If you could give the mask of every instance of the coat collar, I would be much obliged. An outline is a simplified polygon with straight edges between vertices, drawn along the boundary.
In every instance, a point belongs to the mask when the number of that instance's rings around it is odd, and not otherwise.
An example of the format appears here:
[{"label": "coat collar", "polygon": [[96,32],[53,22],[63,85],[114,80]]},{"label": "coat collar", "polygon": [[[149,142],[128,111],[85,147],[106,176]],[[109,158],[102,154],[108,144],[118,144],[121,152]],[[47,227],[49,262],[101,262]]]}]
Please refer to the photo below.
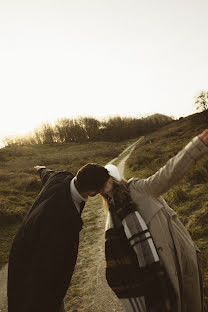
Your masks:
[{"label": "coat collar", "polygon": [[72,199],[74,203],[77,208],[79,213],[80,213],[80,205],[82,201],[86,202],[88,198],[83,197],[78,191],[75,185],[76,176],[72,178],[70,182],[70,188]]},{"label": "coat collar", "polygon": [[67,176],[64,181],[64,183],[66,187],[66,191],[70,201],[70,205],[72,208],[74,212],[75,210],[75,214],[78,218],[81,226],[82,228],[83,222],[81,216],[76,207],[74,202],[73,201],[72,196],[70,190],[70,185],[71,181],[74,177],[74,175],[70,173],[70,175],[67,175]]}]

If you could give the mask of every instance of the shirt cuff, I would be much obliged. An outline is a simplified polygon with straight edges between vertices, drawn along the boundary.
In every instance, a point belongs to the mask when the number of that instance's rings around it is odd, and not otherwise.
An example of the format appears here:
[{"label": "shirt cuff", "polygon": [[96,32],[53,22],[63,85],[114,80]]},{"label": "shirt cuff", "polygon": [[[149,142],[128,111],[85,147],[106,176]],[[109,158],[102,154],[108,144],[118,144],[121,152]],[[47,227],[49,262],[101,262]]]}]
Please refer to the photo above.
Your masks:
[{"label": "shirt cuff", "polygon": [[200,136],[195,136],[185,147],[185,149],[187,153],[192,159],[196,160],[205,154],[208,153],[208,146],[203,142],[202,141],[199,137]]}]

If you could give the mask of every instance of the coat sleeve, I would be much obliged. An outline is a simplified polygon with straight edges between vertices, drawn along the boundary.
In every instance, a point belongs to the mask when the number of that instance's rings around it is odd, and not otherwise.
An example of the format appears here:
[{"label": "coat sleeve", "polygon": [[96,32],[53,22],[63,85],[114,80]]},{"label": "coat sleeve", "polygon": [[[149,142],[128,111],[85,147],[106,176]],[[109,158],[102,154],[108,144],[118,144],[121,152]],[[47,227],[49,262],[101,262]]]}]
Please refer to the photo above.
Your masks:
[{"label": "coat sleeve", "polygon": [[54,172],[55,174],[55,172],[56,171],[45,168],[40,168],[38,171],[39,174],[43,185],[44,185],[51,176]]},{"label": "coat sleeve", "polygon": [[135,188],[140,191],[144,191],[152,195],[157,197],[168,191],[168,189],[180,180],[188,170],[191,167],[195,164],[198,159],[208,152],[208,147],[200,140],[198,136],[196,136],[176,155],[170,159],[169,159],[167,163],[154,174],[146,179],[135,179],[134,184]]},{"label": "coat sleeve", "polygon": [[[40,216],[39,235],[39,243],[36,248],[34,245],[34,250],[31,262],[31,274],[29,274],[27,281],[27,290],[25,291],[26,303],[26,307],[24,311],[37,312],[44,312],[48,311],[53,312],[58,312],[69,285],[73,272],[77,257],[78,249],[78,232],[68,217],[61,215],[60,213],[55,216]],[[61,207],[57,207],[58,210]]]}]

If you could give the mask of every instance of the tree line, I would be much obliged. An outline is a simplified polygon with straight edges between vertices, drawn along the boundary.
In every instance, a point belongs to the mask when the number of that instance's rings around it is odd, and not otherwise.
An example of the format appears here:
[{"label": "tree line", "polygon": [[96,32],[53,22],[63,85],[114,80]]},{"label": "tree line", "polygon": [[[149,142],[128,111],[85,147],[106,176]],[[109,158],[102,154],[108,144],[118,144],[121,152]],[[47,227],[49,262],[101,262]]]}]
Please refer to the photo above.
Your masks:
[{"label": "tree line", "polygon": [[4,138],[3,142],[5,146],[16,145],[41,144],[60,143],[68,143],[72,142],[81,143],[92,141],[112,141],[112,142],[125,140],[147,134],[173,121],[173,118],[162,114],[155,114],[145,118],[123,117],[117,116],[111,117],[101,120],[91,117],[63,118],[56,121],[54,125],[50,123],[43,123],[40,127],[35,129],[29,134],[22,136],[9,136]]}]

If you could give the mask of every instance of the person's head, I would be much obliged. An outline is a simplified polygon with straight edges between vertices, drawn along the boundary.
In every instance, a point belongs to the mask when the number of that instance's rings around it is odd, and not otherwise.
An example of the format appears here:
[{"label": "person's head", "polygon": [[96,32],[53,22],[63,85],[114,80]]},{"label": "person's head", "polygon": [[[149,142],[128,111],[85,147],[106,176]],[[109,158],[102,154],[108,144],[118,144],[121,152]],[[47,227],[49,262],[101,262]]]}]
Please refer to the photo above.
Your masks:
[{"label": "person's head", "polygon": [[110,163],[105,166],[111,176],[111,179],[107,182],[105,186],[101,191],[100,193],[103,199],[104,205],[104,209],[107,211],[111,210],[109,211],[116,213],[120,217],[124,217],[126,214],[136,210],[136,205],[132,200],[129,190],[129,185],[127,181],[123,178],[122,178],[118,169],[115,165],[114,165]]},{"label": "person's head", "polygon": [[118,180],[114,177],[112,177],[112,187],[110,192],[106,193],[102,192],[100,193],[103,199],[104,206],[104,210],[116,214],[120,219],[121,220],[127,215],[137,210],[137,206],[135,202],[132,200],[129,189],[129,185],[127,181],[124,179]]},{"label": "person's head", "polygon": [[81,167],[78,171],[76,175],[76,185],[78,189],[78,191],[84,195],[84,197],[90,196],[92,197],[99,193],[106,185],[110,179],[111,178],[109,174],[107,169],[100,165],[93,163],[87,163],[87,164]]},{"label": "person's head", "polygon": [[104,167],[107,169],[110,176],[110,177],[107,181],[104,187],[101,191],[100,194],[103,195],[107,195],[112,197],[113,182],[118,182],[122,180],[118,169],[116,166],[110,163],[109,163]]},{"label": "person's head", "polygon": [[106,192],[105,189],[105,187],[100,193],[101,197],[102,195],[104,206],[104,208],[107,212],[109,209],[109,199],[113,197],[116,207],[122,206],[126,203],[129,204],[129,200],[128,183],[125,179],[118,180],[114,177],[111,177],[111,190]]}]

